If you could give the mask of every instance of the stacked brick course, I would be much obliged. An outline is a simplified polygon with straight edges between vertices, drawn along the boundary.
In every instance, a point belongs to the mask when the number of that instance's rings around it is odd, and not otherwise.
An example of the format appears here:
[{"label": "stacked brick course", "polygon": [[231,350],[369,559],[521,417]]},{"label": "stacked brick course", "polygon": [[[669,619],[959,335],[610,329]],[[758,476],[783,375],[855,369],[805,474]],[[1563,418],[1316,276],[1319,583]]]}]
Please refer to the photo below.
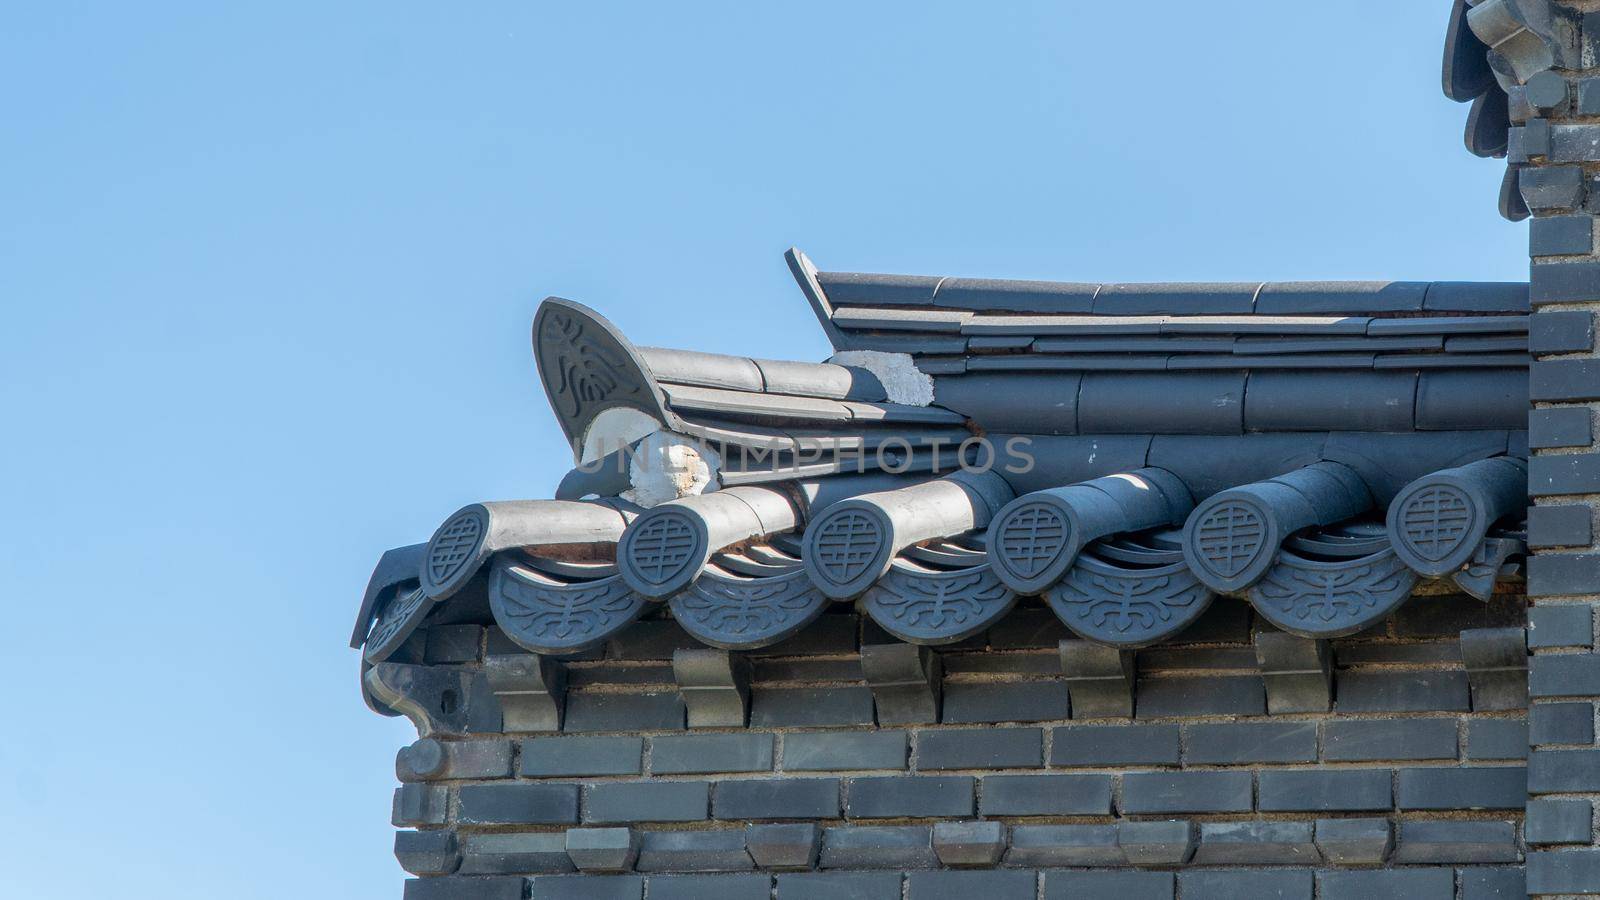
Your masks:
[{"label": "stacked brick course", "polygon": [[[997,898],[1339,896],[1480,898],[1522,895],[1524,842],[1572,825],[1565,807],[1540,807],[1524,830],[1529,722],[1520,693],[1501,691],[1504,671],[1469,666],[1474,641],[1523,638],[1524,598],[1505,583],[1490,603],[1444,592],[1414,597],[1384,624],[1330,645],[1324,709],[1269,713],[1281,674],[1263,669],[1259,649],[1281,633],[1261,629],[1245,603],[1224,598],[1180,641],[1136,653],[1130,717],[1074,711],[1078,692],[1099,700],[1106,686],[1072,679],[1062,667],[1075,643],[1046,609],[1021,609],[991,631],[951,647],[917,653],[935,674],[912,689],[926,700],[919,718],[903,684],[872,679],[862,659],[907,648],[851,614],[836,613],[789,642],[746,654],[749,676],[725,689],[746,725],[690,725],[705,688],[683,682],[685,674],[738,655],[706,649],[666,619],[642,621],[600,650],[545,665],[543,702],[560,711],[558,729],[539,733],[503,731],[501,705],[486,673],[530,657],[489,626],[441,625],[415,635],[396,659],[455,676],[442,683],[466,684],[465,709],[433,715],[440,698],[422,693],[409,714],[429,736],[400,751],[396,855],[411,874],[407,898],[704,898],[959,897],[981,892]],[[1586,738],[1569,704],[1542,705],[1534,734]]]},{"label": "stacked brick course", "polygon": [[1529,546],[1531,742],[1527,805],[1528,889],[1531,895],[1590,895],[1600,893],[1600,850],[1595,850],[1594,801],[1600,794],[1600,749],[1595,749],[1594,700],[1600,693],[1600,656],[1595,655],[1594,601],[1600,598],[1600,556],[1593,524],[1600,495],[1600,453],[1596,452],[1593,421],[1600,394],[1600,364],[1595,354],[1594,317],[1600,306],[1600,270],[1593,216],[1600,207],[1600,142],[1600,15],[1591,3],[1557,4],[1568,27],[1553,33],[1554,66],[1529,79],[1523,93],[1531,99],[1512,134],[1522,153],[1512,156],[1530,212],[1531,300],[1530,343],[1535,359],[1531,369],[1530,476]]}]

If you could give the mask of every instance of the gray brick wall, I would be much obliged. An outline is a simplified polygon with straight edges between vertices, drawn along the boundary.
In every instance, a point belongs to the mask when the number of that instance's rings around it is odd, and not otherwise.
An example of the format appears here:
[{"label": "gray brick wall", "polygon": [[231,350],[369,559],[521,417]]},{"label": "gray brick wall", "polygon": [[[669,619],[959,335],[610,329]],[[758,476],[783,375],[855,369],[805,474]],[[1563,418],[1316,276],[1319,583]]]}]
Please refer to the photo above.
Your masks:
[{"label": "gray brick wall", "polygon": [[1600,693],[1600,658],[1595,655],[1594,603],[1600,599],[1600,550],[1593,521],[1600,510],[1600,452],[1594,441],[1600,371],[1595,342],[1595,312],[1600,309],[1600,263],[1593,217],[1600,208],[1600,147],[1591,140],[1600,135],[1594,116],[1600,112],[1600,59],[1594,50],[1600,38],[1600,17],[1594,3],[1560,3],[1578,24],[1575,45],[1557,48],[1555,70],[1540,74],[1548,100],[1520,127],[1536,137],[1519,173],[1525,197],[1534,198],[1538,185],[1569,184],[1530,203],[1531,304],[1530,343],[1535,359],[1531,367],[1530,460],[1529,563],[1528,570],[1531,719],[1526,837],[1529,893],[1540,897],[1600,894],[1600,856],[1593,828],[1593,803],[1600,794],[1600,750],[1595,749],[1594,704]]},{"label": "gray brick wall", "polygon": [[[1508,582],[1490,604],[1425,587],[1383,625],[1331,644],[1333,695],[1329,712],[1270,714],[1253,644],[1258,626],[1245,603],[1223,597],[1187,640],[1135,653],[1132,716],[1075,718],[1060,661],[1060,627],[997,630],[940,650],[942,711],[939,721],[880,726],[859,648],[884,637],[849,613],[832,613],[813,635],[751,655],[747,726],[689,728],[669,658],[685,644],[670,620],[647,620],[602,650],[559,662],[567,687],[547,698],[565,714],[559,730],[502,734],[493,694],[475,689],[466,716],[438,717],[435,733],[398,753],[396,857],[411,874],[406,897],[695,897],[700,898],[965,897],[978,890],[1002,898],[1332,896],[1496,897],[1521,888],[1525,848],[1588,837],[1592,819],[1586,795],[1600,766],[1572,745],[1593,743],[1593,707],[1589,701],[1538,696],[1533,712],[1476,699],[1461,650],[1462,631],[1523,626],[1524,597]],[[470,635],[453,626],[449,639],[419,634],[411,660],[475,681],[485,655],[511,652],[492,627]],[[1529,783],[1562,788],[1529,806]],[[1548,656],[1565,662],[1588,649],[1563,647]],[[1530,738],[1550,744],[1528,758]]]}]

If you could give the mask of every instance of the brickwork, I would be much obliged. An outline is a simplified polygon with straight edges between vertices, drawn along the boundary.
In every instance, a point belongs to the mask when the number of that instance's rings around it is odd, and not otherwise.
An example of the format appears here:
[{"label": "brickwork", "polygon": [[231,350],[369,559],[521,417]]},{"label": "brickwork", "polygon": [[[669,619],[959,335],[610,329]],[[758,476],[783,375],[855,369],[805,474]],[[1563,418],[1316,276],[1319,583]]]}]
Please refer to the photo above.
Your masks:
[{"label": "brickwork", "polygon": [[1594,802],[1600,795],[1600,750],[1595,747],[1594,704],[1600,693],[1600,657],[1595,654],[1594,603],[1600,599],[1600,548],[1593,523],[1600,503],[1600,455],[1594,441],[1600,367],[1595,348],[1595,312],[1600,309],[1600,263],[1593,216],[1600,207],[1600,143],[1600,58],[1596,55],[1600,18],[1591,2],[1565,4],[1577,26],[1574,44],[1557,47],[1555,69],[1541,73],[1540,90],[1548,96],[1519,123],[1526,156],[1514,158],[1533,219],[1530,224],[1532,392],[1529,535],[1531,742],[1527,805],[1528,889],[1532,896],[1600,895],[1600,849],[1595,849]]},{"label": "brickwork", "polygon": [[[933,653],[943,714],[935,721],[884,726],[861,660],[894,645],[870,623],[842,611],[790,642],[748,654],[749,725],[690,728],[680,680],[684,652],[707,653],[666,619],[644,620],[603,648],[557,663],[567,687],[550,698],[564,713],[559,731],[508,733],[483,673],[514,652],[492,626],[440,625],[414,636],[394,661],[462,675],[470,706],[461,717],[432,716],[425,695],[411,714],[432,733],[397,756],[396,857],[411,874],[407,898],[558,897],[696,898],[955,897],[982,890],[998,897],[1300,897],[1353,895],[1468,898],[1516,895],[1526,842],[1588,832],[1588,821],[1563,793],[1528,807],[1527,711],[1475,688],[1462,648],[1479,634],[1522,633],[1524,598],[1508,582],[1489,604],[1457,593],[1415,596],[1380,627],[1330,643],[1332,710],[1270,714],[1257,645],[1263,633],[1244,602],[1222,598],[1184,640],[1135,653],[1131,716],[1074,715],[1060,644],[1068,635],[1045,609],[1023,608],[998,628]],[[1533,727],[1539,737],[1592,739],[1592,720],[1571,701],[1541,703]],[[1536,761],[1534,779],[1565,787],[1588,762],[1550,755]],[[904,698],[887,691],[883,702],[898,710]]]}]

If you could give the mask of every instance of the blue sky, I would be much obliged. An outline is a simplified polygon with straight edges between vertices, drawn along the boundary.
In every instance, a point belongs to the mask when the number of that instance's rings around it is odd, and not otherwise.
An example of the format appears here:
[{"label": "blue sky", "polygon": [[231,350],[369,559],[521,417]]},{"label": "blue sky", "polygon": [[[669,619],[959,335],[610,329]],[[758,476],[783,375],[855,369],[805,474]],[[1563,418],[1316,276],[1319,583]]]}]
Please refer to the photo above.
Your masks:
[{"label": "blue sky", "polygon": [[1468,156],[1460,138],[1466,110],[1440,96],[1438,67],[1448,2],[1218,2],[1130,4],[474,4],[35,4],[9,8],[0,28],[0,515],[7,697],[0,749],[0,894],[31,898],[399,898],[388,816],[394,751],[413,737],[405,724],[368,714],[356,693],[357,655],[344,645],[366,576],[382,549],[425,539],[448,513],[471,500],[548,496],[570,462],[533,373],[527,328],[540,298],[557,293],[600,309],[640,342],[779,358],[821,359],[827,345],[780,259],[796,243],[823,268],[1093,281],[1360,278],[1523,280],[1525,231],[1494,213],[1502,164]]}]

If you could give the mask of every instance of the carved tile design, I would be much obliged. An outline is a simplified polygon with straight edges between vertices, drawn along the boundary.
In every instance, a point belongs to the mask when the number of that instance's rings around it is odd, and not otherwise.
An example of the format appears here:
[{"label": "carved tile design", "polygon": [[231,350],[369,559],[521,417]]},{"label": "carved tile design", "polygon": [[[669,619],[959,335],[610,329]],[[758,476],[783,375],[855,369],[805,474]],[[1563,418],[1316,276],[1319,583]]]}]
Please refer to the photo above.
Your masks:
[{"label": "carved tile design", "polygon": [[644,610],[647,600],[626,586],[619,574],[584,582],[562,582],[520,565],[506,561],[497,561],[489,585],[490,607],[497,623],[511,640],[536,653],[567,653],[587,648],[605,640],[636,620]]},{"label": "carved tile design", "polygon": [[363,657],[368,663],[378,663],[388,658],[406,641],[431,610],[434,604],[419,587],[413,584],[401,585],[381,610],[364,646]]},{"label": "carved tile design", "polygon": [[484,535],[485,520],[481,511],[473,509],[462,512],[443,525],[428,546],[426,562],[428,580],[435,585],[445,585],[451,583],[461,572],[462,567],[473,558]]},{"label": "carved tile design", "polygon": [[1002,584],[987,565],[943,572],[914,568],[898,561],[863,597],[862,608],[886,631],[905,641],[921,644],[942,644],[962,640],[985,629],[1013,607],[1017,595]]},{"label": "carved tile design", "polygon": [[622,395],[642,399],[646,393],[644,384],[625,353],[610,336],[599,333],[582,318],[565,310],[551,310],[544,316],[539,336],[540,359],[554,379],[550,383],[552,396],[560,398],[562,415],[574,420],[584,419],[596,412],[597,407]]},{"label": "carved tile design", "polygon": [[680,626],[697,640],[722,649],[750,649],[770,645],[793,635],[817,618],[831,601],[815,589],[803,570],[770,577],[744,578],[729,574],[717,567],[709,566],[689,589],[670,598],[669,605]]},{"label": "carved tile design", "polygon": [[1040,574],[1066,547],[1069,528],[1068,524],[1058,511],[1048,503],[1035,502],[1021,505],[1010,511],[998,529],[999,546],[997,551],[1012,570],[1024,578],[1032,578]]},{"label": "carved tile design", "polygon": [[1047,592],[1044,598],[1059,618],[1073,631],[1086,639],[1118,647],[1142,647],[1168,638],[1184,630],[1208,608],[1214,596],[1181,562],[1153,568],[1122,568],[1084,554],[1057,585]]},{"label": "carved tile design", "polygon": [[628,564],[638,576],[650,584],[659,585],[671,580],[682,573],[685,567],[701,554],[699,534],[683,515],[668,512],[659,514],[642,523],[641,527],[627,537],[625,552]]},{"label": "carved tile design", "polygon": [[1248,598],[1259,614],[1285,631],[1311,638],[1331,638],[1357,633],[1385,617],[1406,600],[1419,578],[1389,550],[1363,557],[1336,561],[1312,560],[1282,551],[1263,579],[1248,591]]},{"label": "carved tile design", "polygon": [[1398,536],[1414,554],[1426,560],[1439,561],[1456,551],[1464,541],[1470,539],[1475,517],[1474,506],[1460,489],[1448,484],[1432,484],[1407,497],[1399,514]]},{"label": "carved tile design", "polygon": [[885,539],[880,524],[872,517],[862,512],[848,511],[832,517],[820,525],[812,556],[819,569],[835,583],[844,584],[861,575],[879,552]]},{"label": "carved tile design", "polygon": [[1261,513],[1249,504],[1237,501],[1218,503],[1197,524],[1193,540],[1200,557],[1219,575],[1229,579],[1246,570],[1263,550],[1265,527]]}]

